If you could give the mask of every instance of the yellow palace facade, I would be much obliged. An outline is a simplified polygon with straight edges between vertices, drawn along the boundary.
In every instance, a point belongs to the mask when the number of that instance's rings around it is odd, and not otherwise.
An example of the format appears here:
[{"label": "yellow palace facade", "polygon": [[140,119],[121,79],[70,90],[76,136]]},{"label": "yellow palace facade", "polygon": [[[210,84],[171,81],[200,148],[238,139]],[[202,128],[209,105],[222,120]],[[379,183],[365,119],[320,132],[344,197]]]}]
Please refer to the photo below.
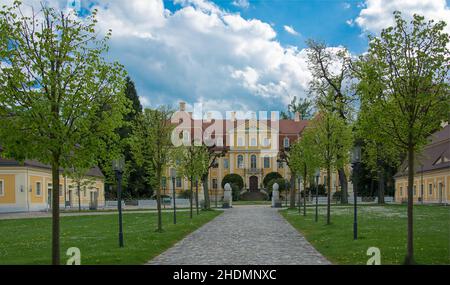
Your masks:
[{"label": "yellow palace facade", "polygon": [[[51,167],[33,160],[27,160],[20,165],[16,160],[0,158],[0,212],[16,212],[43,211],[51,209],[52,189]],[[104,177],[101,171],[97,167],[90,170],[86,176],[90,183],[82,183],[80,190],[81,207],[84,209],[92,208],[100,208],[104,206]],[[60,208],[78,208],[78,190],[75,181],[61,174],[60,179],[59,196]]]},{"label": "yellow palace facade", "polygon": [[[183,101],[178,112],[180,120],[185,122],[189,120],[192,124],[186,127],[192,136],[196,130],[202,133],[215,126],[216,127],[217,153],[226,148],[225,156],[217,158],[217,164],[210,169],[208,179],[209,193],[213,200],[223,196],[222,180],[228,174],[239,174],[245,183],[242,192],[264,192],[263,185],[263,180],[266,175],[272,172],[277,172],[284,178],[289,180],[291,176],[290,170],[285,161],[279,161],[280,149],[287,148],[298,139],[309,122],[308,120],[302,120],[297,113],[294,119],[278,119],[273,117],[269,120],[256,120],[256,114],[249,114],[246,119],[240,119],[236,112],[231,112],[229,117],[225,120],[215,120],[209,117],[201,122],[196,122],[192,117],[192,113],[186,112]],[[178,193],[190,189],[190,184],[188,180],[177,176],[174,189]],[[169,178],[170,174],[170,168],[168,168],[162,182],[162,192],[169,196],[173,188]],[[339,191],[339,181],[337,173],[332,175],[332,184],[333,192]],[[300,180],[296,178],[295,187],[297,191],[303,186]],[[322,173],[318,183],[322,184],[326,180],[326,176]],[[199,182],[199,192],[203,192],[201,184]],[[351,182],[348,189],[352,191]]]},{"label": "yellow palace facade", "polygon": [[[449,204],[450,200],[450,125],[446,124],[443,129],[435,133],[429,138],[429,142],[424,148],[422,152],[415,157],[417,161],[416,165],[413,188],[413,199],[415,203],[426,203]],[[405,162],[400,167],[401,170],[395,175],[396,185],[396,191],[395,198],[397,202],[406,202],[407,198],[407,168]]]}]

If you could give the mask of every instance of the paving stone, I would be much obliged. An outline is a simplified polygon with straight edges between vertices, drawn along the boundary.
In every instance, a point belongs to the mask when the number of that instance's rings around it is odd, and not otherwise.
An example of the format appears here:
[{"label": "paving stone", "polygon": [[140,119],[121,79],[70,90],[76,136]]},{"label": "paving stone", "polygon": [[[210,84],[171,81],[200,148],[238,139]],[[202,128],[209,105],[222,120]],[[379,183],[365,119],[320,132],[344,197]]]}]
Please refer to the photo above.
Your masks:
[{"label": "paving stone", "polygon": [[277,209],[273,209],[268,206],[236,206],[230,209],[225,209],[224,213],[192,233],[165,252],[151,260],[148,264],[156,265],[161,264],[170,265],[301,265],[330,264],[330,262],[325,258],[294,228],[279,214]]}]

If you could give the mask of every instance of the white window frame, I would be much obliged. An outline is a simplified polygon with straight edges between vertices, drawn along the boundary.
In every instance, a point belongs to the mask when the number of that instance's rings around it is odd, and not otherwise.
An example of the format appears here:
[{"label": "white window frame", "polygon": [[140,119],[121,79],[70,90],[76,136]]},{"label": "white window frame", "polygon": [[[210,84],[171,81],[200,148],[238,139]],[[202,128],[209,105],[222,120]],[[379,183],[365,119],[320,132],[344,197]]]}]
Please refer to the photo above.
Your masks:
[{"label": "white window frame", "polygon": [[[241,169],[244,168],[244,159],[243,155],[238,155],[237,158],[237,168]],[[242,158],[241,162],[240,159],[240,158]]]},{"label": "white window frame", "polygon": [[[35,184],[36,194],[35,192],[36,196],[41,197],[42,195],[42,182],[40,181],[36,181]],[[39,194],[38,191],[38,187],[39,189]],[[38,186],[39,184],[39,188]]]},{"label": "white window frame", "polygon": [[228,169],[229,167],[229,160],[226,158],[224,158],[223,161],[223,165],[224,169]]},{"label": "white window frame", "polygon": [[181,177],[176,177],[176,183],[175,184],[176,188],[181,188],[182,186],[182,181]]},{"label": "white window frame", "polygon": [[5,183],[4,179],[0,179],[1,184],[0,185],[0,197],[6,196],[5,195]]},{"label": "white window frame", "polygon": [[252,169],[256,169],[257,167],[257,156],[255,155],[251,155],[250,160],[250,168]]},{"label": "white window frame", "polygon": [[[263,168],[270,168],[270,158],[266,156],[264,157],[263,158]],[[267,161],[267,165],[266,163]]]}]

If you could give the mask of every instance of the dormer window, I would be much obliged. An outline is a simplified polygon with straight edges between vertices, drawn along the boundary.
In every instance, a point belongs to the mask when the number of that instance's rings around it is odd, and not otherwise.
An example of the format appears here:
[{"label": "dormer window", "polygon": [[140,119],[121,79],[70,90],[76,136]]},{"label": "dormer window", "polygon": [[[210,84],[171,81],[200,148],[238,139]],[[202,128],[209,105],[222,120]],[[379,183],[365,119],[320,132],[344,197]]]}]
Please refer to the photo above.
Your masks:
[{"label": "dormer window", "polygon": [[440,156],[442,157],[439,157],[433,165],[436,165],[448,162],[450,161],[450,159],[445,156]]}]

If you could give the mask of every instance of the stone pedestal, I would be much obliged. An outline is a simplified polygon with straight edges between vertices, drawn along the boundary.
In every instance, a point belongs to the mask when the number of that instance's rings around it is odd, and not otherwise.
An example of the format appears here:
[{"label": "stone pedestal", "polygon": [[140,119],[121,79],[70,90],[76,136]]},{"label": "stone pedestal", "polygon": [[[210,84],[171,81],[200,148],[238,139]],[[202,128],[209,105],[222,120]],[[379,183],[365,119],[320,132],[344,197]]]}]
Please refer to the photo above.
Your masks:
[{"label": "stone pedestal", "polygon": [[229,183],[226,183],[224,187],[224,193],[223,204],[223,208],[232,208],[232,189]]},{"label": "stone pedestal", "polygon": [[275,208],[281,208],[281,203],[279,197],[279,185],[276,183],[273,184],[272,199],[272,207]]}]

